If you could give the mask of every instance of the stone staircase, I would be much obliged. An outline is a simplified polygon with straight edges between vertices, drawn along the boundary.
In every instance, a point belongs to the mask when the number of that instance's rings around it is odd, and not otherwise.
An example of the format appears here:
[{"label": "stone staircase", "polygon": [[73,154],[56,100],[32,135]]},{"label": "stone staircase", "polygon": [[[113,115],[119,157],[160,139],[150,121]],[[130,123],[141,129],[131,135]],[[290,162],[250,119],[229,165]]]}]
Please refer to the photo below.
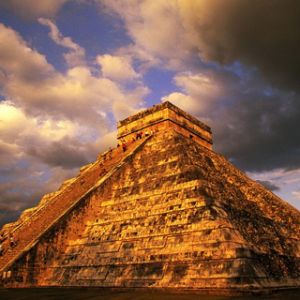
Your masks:
[{"label": "stone staircase", "polygon": [[30,250],[38,241],[41,237],[44,234],[66,214],[72,210],[75,206],[91,192],[102,184],[124,164],[151,136],[149,136],[129,144],[127,149],[124,153],[121,147],[116,148],[108,151],[99,157],[95,163],[91,164],[70,184],[54,197],[48,201],[34,212],[27,220],[20,224],[11,232],[16,243],[15,247],[10,247],[8,236],[2,243],[4,249],[3,254],[0,258],[0,272],[7,271],[12,264],[26,252]]}]

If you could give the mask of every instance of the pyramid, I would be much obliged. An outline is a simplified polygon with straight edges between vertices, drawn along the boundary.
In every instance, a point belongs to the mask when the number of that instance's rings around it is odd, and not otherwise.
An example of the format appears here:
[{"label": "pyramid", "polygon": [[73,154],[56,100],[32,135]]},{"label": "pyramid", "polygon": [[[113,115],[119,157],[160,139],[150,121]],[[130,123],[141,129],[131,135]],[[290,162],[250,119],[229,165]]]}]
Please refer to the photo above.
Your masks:
[{"label": "pyramid", "polygon": [[[277,289],[300,288],[300,212],[236,168],[221,155],[212,151],[212,135],[209,127],[169,102],[165,102],[130,117],[118,123],[118,140],[125,145],[100,154],[95,162],[81,168],[78,176],[64,182],[58,191],[44,196],[37,207],[24,211],[19,220],[3,227],[4,240],[3,245],[4,251],[0,259],[1,284],[6,287],[88,287],[166,289],[181,291],[195,291],[219,294],[228,293],[258,292]],[[15,245],[9,246],[9,236],[14,237]]]}]

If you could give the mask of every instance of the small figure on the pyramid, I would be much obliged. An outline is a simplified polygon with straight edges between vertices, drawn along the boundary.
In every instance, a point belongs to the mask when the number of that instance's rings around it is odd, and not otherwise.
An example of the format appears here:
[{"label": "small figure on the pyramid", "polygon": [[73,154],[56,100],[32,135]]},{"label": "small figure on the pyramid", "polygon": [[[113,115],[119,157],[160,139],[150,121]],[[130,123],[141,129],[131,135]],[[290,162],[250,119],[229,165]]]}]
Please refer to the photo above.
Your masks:
[{"label": "small figure on the pyramid", "polygon": [[0,243],[0,256],[4,255],[3,254],[3,246],[1,242]]},{"label": "small figure on the pyramid", "polygon": [[127,150],[127,146],[125,142],[123,142],[122,145],[123,152],[125,152]]},{"label": "small figure on the pyramid", "polygon": [[9,241],[10,247],[12,247],[16,246],[16,242],[13,235],[10,235],[9,237]]}]

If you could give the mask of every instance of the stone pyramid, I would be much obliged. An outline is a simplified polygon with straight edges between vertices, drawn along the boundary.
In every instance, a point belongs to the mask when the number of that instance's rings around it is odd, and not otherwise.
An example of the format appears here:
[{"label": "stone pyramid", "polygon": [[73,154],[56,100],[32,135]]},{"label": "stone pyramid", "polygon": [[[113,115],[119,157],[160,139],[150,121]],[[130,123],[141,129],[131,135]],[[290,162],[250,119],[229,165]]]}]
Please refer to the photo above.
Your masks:
[{"label": "stone pyramid", "polygon": [[[59,286],[90,286],[114,288],[139,288],[188,290],[218,293],[231,293],[300,287],[300,212],[256,182],[250,179],[219,154],[212,151],[212,140],[210,128],[170,103],[164,102],[118,123],[118,138],[126,145],[126,149],[119,147],[101,154],[95,162],[82,168],[78,176],[65,182],[57,192],[44,196],[37,207],[24,212],[17,222],[5,225],[2,231],[5,239],[3,243],[4,252],[0,259],[1,283],[6,287]],[[16,242],[15,246],[9,246],[10,235]]]}]

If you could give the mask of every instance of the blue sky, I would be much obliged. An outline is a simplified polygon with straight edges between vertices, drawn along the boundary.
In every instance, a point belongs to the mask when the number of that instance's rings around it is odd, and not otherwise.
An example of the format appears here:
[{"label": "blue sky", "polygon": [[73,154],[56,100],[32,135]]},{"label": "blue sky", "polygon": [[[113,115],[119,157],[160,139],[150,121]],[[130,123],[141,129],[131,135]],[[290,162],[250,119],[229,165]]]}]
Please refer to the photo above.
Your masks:
[{"label": "blue sky", "polygon": [[298,50],[300,31],[299,5],[294,1],[216,1],[168,0],[164,1],[136,0],[42,0],[8,0],[0,3],[0,210],[0,223],[12,220],[21,211],[36,204],[43,194],[56,190],[63,180],[76,174],[79,167],[95,159],[98,153],[116,144],[116,122],[142,109],[167,100],[191,113],[211,126],[214,134],[214,149],[222,154],[252,177],[260,181],[299,209],[300,205],[300,103],[299,99],[300,55]]}]

